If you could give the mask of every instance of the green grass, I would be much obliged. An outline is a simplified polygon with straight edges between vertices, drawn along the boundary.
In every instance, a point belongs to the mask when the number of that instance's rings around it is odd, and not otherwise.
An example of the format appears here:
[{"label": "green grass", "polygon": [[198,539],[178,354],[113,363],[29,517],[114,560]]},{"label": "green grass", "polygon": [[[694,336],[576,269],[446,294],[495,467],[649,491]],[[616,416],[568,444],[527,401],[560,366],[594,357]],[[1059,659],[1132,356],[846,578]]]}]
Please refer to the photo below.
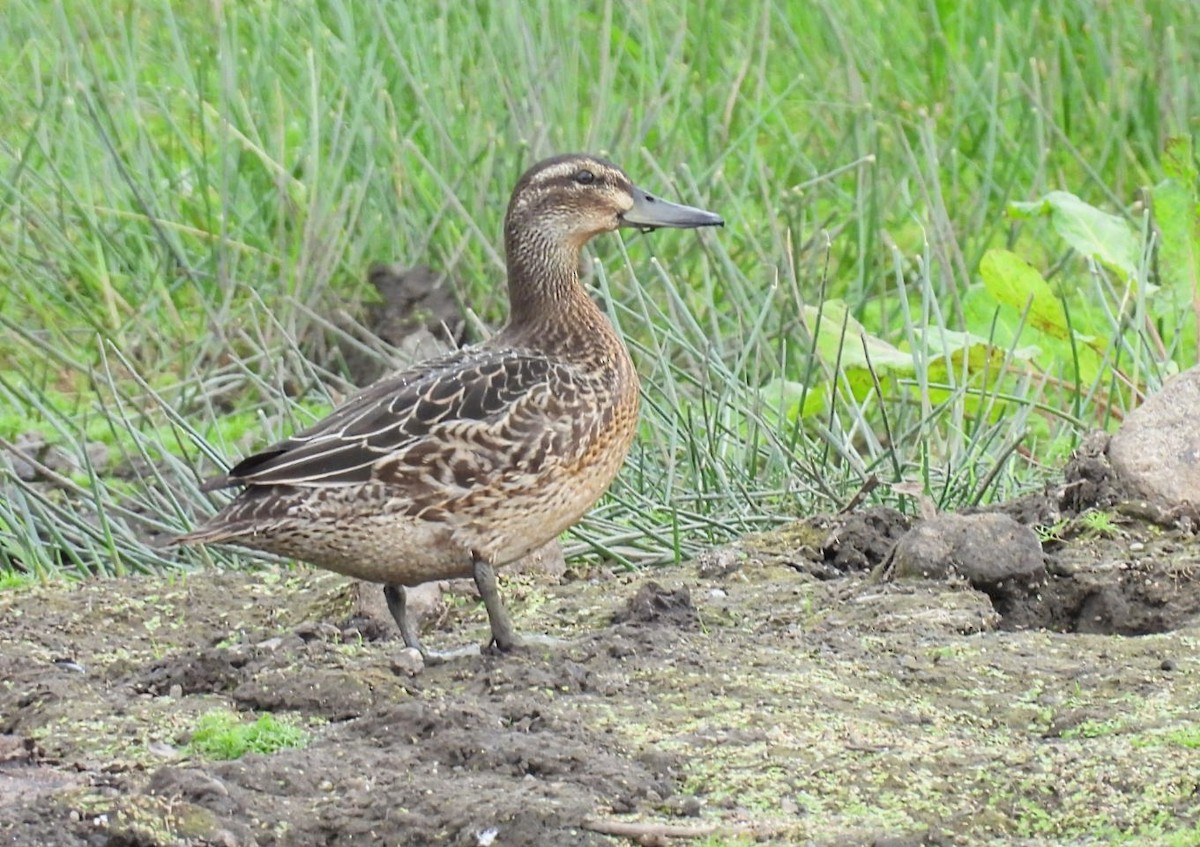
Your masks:
[{"label": "green grass", "polygon": [[[198,4],[10,0],[0,55],[0,437],[38,431],[70,458],[69,470],[34,481],[0,477],[0,568],[87,573],[177,567],[227,554],[162,551],[147,542],[190,525],[213,506],[196,478],[306,421],[349,389],[338,350],[379,347],[358,328],[370,261],[422,262],[450,273],[458,300],[490,328],[504,320],[500,218],[515,178],[541,155],[583,148],[612,156],[648,189],[722,213],[725,231],[612,236],[595,242],[590,277],[633,347],[646,387],[642,436],[613,491],[574,532],[570,550],[637,564],[677,560],[749,529],[842,504],[870,479],[918,485],[944,508],[1008,497],[1050,474],[1088,428],[1113,425],[1166,376],[1196,360],[1196,318],[1190,307],[1196,268],[1194,133],[1200,60],[1185,45],[1200,25],[1196,4],[1149,0],[1097,8],[1084,0],[962,4],[892,0],[632,3],[421,3],[403,15],[366,1]],[[1095,254],[1079,223],[1105,223],[1129,249],[1118,258]],[[94,467],[85,446],[99,440],[110,447],[104,467]],[[909,508],[909,497],[882,485],[874,497]]]},{"label": "green grass", "polygon": [[252,722],[245,722],[241,716],[231,712],[219,710],[206,713],[199,717],[188,749],[209,759],[228,760],[240,758],[248,753],[270,754],[279,750],[307,746],[311,737],[308,732],[288,721],[265,712]]}]

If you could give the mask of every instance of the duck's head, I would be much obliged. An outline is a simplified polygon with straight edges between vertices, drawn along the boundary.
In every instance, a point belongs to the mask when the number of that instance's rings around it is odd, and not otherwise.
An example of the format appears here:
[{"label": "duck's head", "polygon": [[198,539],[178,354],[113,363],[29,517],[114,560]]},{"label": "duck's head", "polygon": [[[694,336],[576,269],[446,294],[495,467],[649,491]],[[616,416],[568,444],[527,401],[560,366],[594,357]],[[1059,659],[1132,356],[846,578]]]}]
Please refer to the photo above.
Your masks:
[{"label": "duck's head", "polygon": [[582,154],[570,154],[544,160],[533,166],[522,176],[514,190],[506,218],[506,236],[510,249],[522,238],[547,239],[577,251],[594,236],[625,226],[634,227],[647,231],[661,227],[690,228],[724,225],[722,218],[708,211],[663,200],[637,187],[619,167],[598,157]]}]

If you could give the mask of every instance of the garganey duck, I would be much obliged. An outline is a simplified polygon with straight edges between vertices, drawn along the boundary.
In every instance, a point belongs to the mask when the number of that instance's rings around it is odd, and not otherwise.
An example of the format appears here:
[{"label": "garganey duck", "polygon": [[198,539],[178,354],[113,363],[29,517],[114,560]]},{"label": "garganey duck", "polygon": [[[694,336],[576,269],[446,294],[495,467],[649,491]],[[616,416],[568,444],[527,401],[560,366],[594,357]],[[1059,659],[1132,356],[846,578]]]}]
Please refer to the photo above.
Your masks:
[{"label": "garganey duck", "polygon": [[619,470],[634,439],[639,402],[639,380],[622,339],[579,281],[581,249],[592,237],[627,225],[647,231],[661,227],[691,228],[724,225],[712,212],[664,201],[636,187],[619,167],[590,155],[566,155],[545,160],[528,169],[514,188],[504,223],[510,310],[508,325],[487,341],[418,364],[370,385],[316,424],[239,462],[226,473],[204,483],[204,490],[242,487],[236,498],[195,530],[174,539],[177,544],[232,544],[290,557],[360,579],[383,583],[388,604],[407,646],[424,651],[406,608],[405,587],[442,579],[472,577],[486,606],[494,648],[507,652],[519,643],[497,588],[495,569],[538,549],[574,524],[603,494]]}]

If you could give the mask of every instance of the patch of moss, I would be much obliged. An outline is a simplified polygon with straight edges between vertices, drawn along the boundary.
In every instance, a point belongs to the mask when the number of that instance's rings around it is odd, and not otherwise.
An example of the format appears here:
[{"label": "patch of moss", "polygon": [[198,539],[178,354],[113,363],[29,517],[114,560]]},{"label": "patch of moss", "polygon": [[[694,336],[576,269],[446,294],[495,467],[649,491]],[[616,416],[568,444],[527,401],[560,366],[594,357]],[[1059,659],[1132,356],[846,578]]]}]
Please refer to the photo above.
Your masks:
[{"label": "patch of moss", "polygon": [[260,715],[253,723],[244,722],[236,713],[218,709],[200,716],[192,736],[190,750],[211,759],[226,760],[237,759],[250,752],[268,754],[283,749],[306,747],[311,738],[310,733],[295,724],[268,713]]},{"label": "patch of moss", "polygon": [[1133,740],[1133,746],[1138,747],[1173,746],[1191,750],[1200,749],[1200,726],[1192,725],[1178,728]]}]

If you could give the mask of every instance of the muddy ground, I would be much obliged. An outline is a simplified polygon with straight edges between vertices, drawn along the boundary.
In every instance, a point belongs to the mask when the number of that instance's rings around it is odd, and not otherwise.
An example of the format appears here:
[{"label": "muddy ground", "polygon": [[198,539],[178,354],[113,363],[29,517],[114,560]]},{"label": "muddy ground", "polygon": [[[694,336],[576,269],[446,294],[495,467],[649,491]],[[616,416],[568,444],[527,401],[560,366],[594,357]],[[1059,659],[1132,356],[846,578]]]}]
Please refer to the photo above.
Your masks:
[{"label": "muddy ground", "polygon": [[[888,553],[910,520],[886,509],[815,518],[707,555],[698,562],[639,574],[575,570],[559,582],[522,574],[501,584],[520,629],[561,639],[513,656],[468,655],[411,675],[391,622],[354,617],[353,586],[338,576],[301,569],[107,580],[0,591],[0,843],[19,845],[417,845],[814,844],[1200,844],[1200,550],[1189,524],[1110,500],[1090,513],[1076,482],[1010,507],[1009,512],[1042,526],[1047,572],[1038,584],[988,595],[959,578],[896,580],[886,569]],[[228,761],[206,760],[188,747],[198,716],[217,709],[285,715],[312,733],[308,746]],[[487,618],[473,597],[451,593],[424,636],[436,648],[483,640]]]}]

